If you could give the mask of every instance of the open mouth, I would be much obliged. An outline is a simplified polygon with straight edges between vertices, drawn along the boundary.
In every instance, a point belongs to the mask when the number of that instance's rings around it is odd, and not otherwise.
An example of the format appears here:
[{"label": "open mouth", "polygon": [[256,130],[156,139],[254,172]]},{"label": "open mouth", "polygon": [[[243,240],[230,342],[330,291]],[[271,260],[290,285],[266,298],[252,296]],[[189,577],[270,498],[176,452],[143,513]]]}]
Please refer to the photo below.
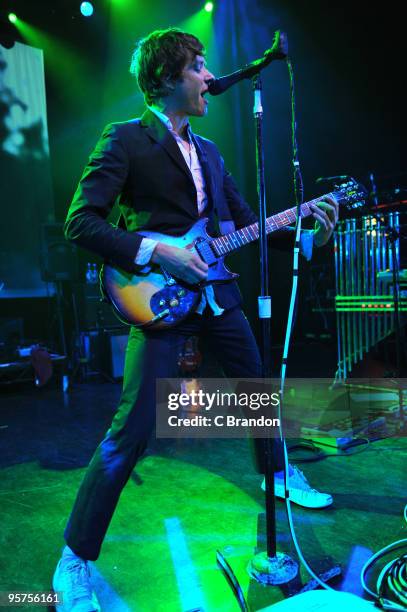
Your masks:
[{"label": "open mouth", "polygon": [[204,96],[208,93],[208,89],[207,89],[203,91],[202,91],[200,95],[204,102],[204,105],[205,109],[207,108],[209,103],[208,102],[207,98]]}]

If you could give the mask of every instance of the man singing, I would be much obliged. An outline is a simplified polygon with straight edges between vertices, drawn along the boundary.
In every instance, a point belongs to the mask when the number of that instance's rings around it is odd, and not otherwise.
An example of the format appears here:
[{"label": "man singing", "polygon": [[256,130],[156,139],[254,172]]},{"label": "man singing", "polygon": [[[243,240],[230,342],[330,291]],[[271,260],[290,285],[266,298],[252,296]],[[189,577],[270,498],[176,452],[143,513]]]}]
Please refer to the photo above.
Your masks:
[{"label": "man singing", "polygon": [[[97,254],[128,273],[134,274],[156,264],[163,266],[173,276],[194,285],[207,277],[208,265],[192,252],[142,237],[138,232],[148,230],[176,236],[182,235],[202,216],[209,218],[209,231],[215,232],[216,222],[221,230],[232,222],[237,229],[256,222],[256,216],[242,198],[214,143],[193,133],[189,124],[189,116],[202,117],[206,114],[208,83],[214,78],[205,65],[203,44],[194,36],[172,28],[154,32],[139,42],[133,56],[131,69],[144,95],[147,109],[141,118],[109,125],[94,150],[77,189],[66,220],[66,235],[69,240]],[[178,377],[177,359],[188,337],[203,336],[216,348],[216,354],[225,375],[232,378],[262,378],[260,354],[251,329],[241,307],[241,295],[235,282],[207,286],[194,312],[175,327],[157,331],[132,327],[127,350],[122,395],[111,425],[88,466],[65,531],[66,545],[54,575],[53,588],[64,593],[64,602],[59,611],[88,612],[101,609],[89,580],[88,560],[97,560],[107,530],[121,493],[138,459],[144,451],[155,424],[155,379]],[[290,467],[289,482],[291,500],[309,507],[323,507],[332,503],[331,496],[312,489],[299,469]],[[338,207],[335,200],[327,197],[325,202],[312,207],[316,223],[315,230],[308,235],[316,246],[323,246],[331,237],[337,218]],[[271,237],[270,242],[283,248],[292,248],[293,232],[289,229]],[[110,225],[106,219],[117,198],[122,215],[117,228]],[[276,467],[276,495],[282,495],[282,452]]]}]

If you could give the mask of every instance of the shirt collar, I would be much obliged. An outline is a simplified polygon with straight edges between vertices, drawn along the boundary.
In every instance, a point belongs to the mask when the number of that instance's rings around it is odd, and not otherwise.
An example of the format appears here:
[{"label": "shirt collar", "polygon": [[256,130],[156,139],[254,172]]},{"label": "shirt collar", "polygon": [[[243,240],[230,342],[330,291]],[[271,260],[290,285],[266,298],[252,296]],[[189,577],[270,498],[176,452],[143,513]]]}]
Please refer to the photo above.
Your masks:
[{"label": "shirt collar", "polygon": [[[169,130],[170,132],[179,137],[179,133],[178,135],[173,128],[171,121],[168,116],[163,113],[154,106],[153,105],[149,106],[148,105],[149,110],[155,114],[160,120]],[[188,136],[188,139],[191,141],[190,127],[189,120],[186,126],[186,132]]]}]

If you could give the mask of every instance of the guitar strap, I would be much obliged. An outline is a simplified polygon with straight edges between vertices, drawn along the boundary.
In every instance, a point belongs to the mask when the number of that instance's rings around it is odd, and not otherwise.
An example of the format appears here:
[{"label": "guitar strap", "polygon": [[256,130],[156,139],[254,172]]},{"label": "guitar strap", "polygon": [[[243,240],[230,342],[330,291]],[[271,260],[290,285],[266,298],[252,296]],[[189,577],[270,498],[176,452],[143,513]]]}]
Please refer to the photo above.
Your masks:
[{"label": "guitar strap", "polygon": [[[190,135],[194,143],[203,172],[206,183],[207,195],[215,211],[218,218],[219,229],[222,236],[223,235],[235,231],[235,224],[231,217],[230,211],[224,198],[215,198],[214,195],[215,191],[212,178],[212,175],[208,161],[208,157],[204,148],[199,141],[199,137],[198,137],[190,131]],[[202,213],[204,217],[208,214],[206,209]]]}]

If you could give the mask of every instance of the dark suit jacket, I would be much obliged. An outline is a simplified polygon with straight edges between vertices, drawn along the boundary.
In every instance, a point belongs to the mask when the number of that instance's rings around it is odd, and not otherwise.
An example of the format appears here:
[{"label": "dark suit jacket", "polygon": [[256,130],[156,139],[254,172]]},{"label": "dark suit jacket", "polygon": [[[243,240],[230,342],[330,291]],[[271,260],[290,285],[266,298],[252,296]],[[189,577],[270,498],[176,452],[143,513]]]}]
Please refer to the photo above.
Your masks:
[{"label": "dark suit jacket", "polygon": [[[151,111],[147,110],[141,118],[108,125],[90,157],[69,209],[65,225],[65,232],[67,239],[97,254],[112,264],[134,274],[140,268],[134,263],[142,238],[137,231],[148,230],[175,235],[183,235],[199,218],[195,184],[177,143],[166,127]],[[225,167],[223,159],[214,143],[197,135],[193,136],[206,183],[208,206],[203,215],[210,217],[210,230],[215,231],[215,216],[219,220],[233,220],[238,229],[256,221],[257,217],[240,195],[232,177]],[[215,296],[220,306],[227,308],[241,301],[236,283],[215,286]],[[121,210],[121,217],[117,228],[105,220],[117,199]],[[291,232],[282,232],[272,240],[278,246],[292,243]]]}]

